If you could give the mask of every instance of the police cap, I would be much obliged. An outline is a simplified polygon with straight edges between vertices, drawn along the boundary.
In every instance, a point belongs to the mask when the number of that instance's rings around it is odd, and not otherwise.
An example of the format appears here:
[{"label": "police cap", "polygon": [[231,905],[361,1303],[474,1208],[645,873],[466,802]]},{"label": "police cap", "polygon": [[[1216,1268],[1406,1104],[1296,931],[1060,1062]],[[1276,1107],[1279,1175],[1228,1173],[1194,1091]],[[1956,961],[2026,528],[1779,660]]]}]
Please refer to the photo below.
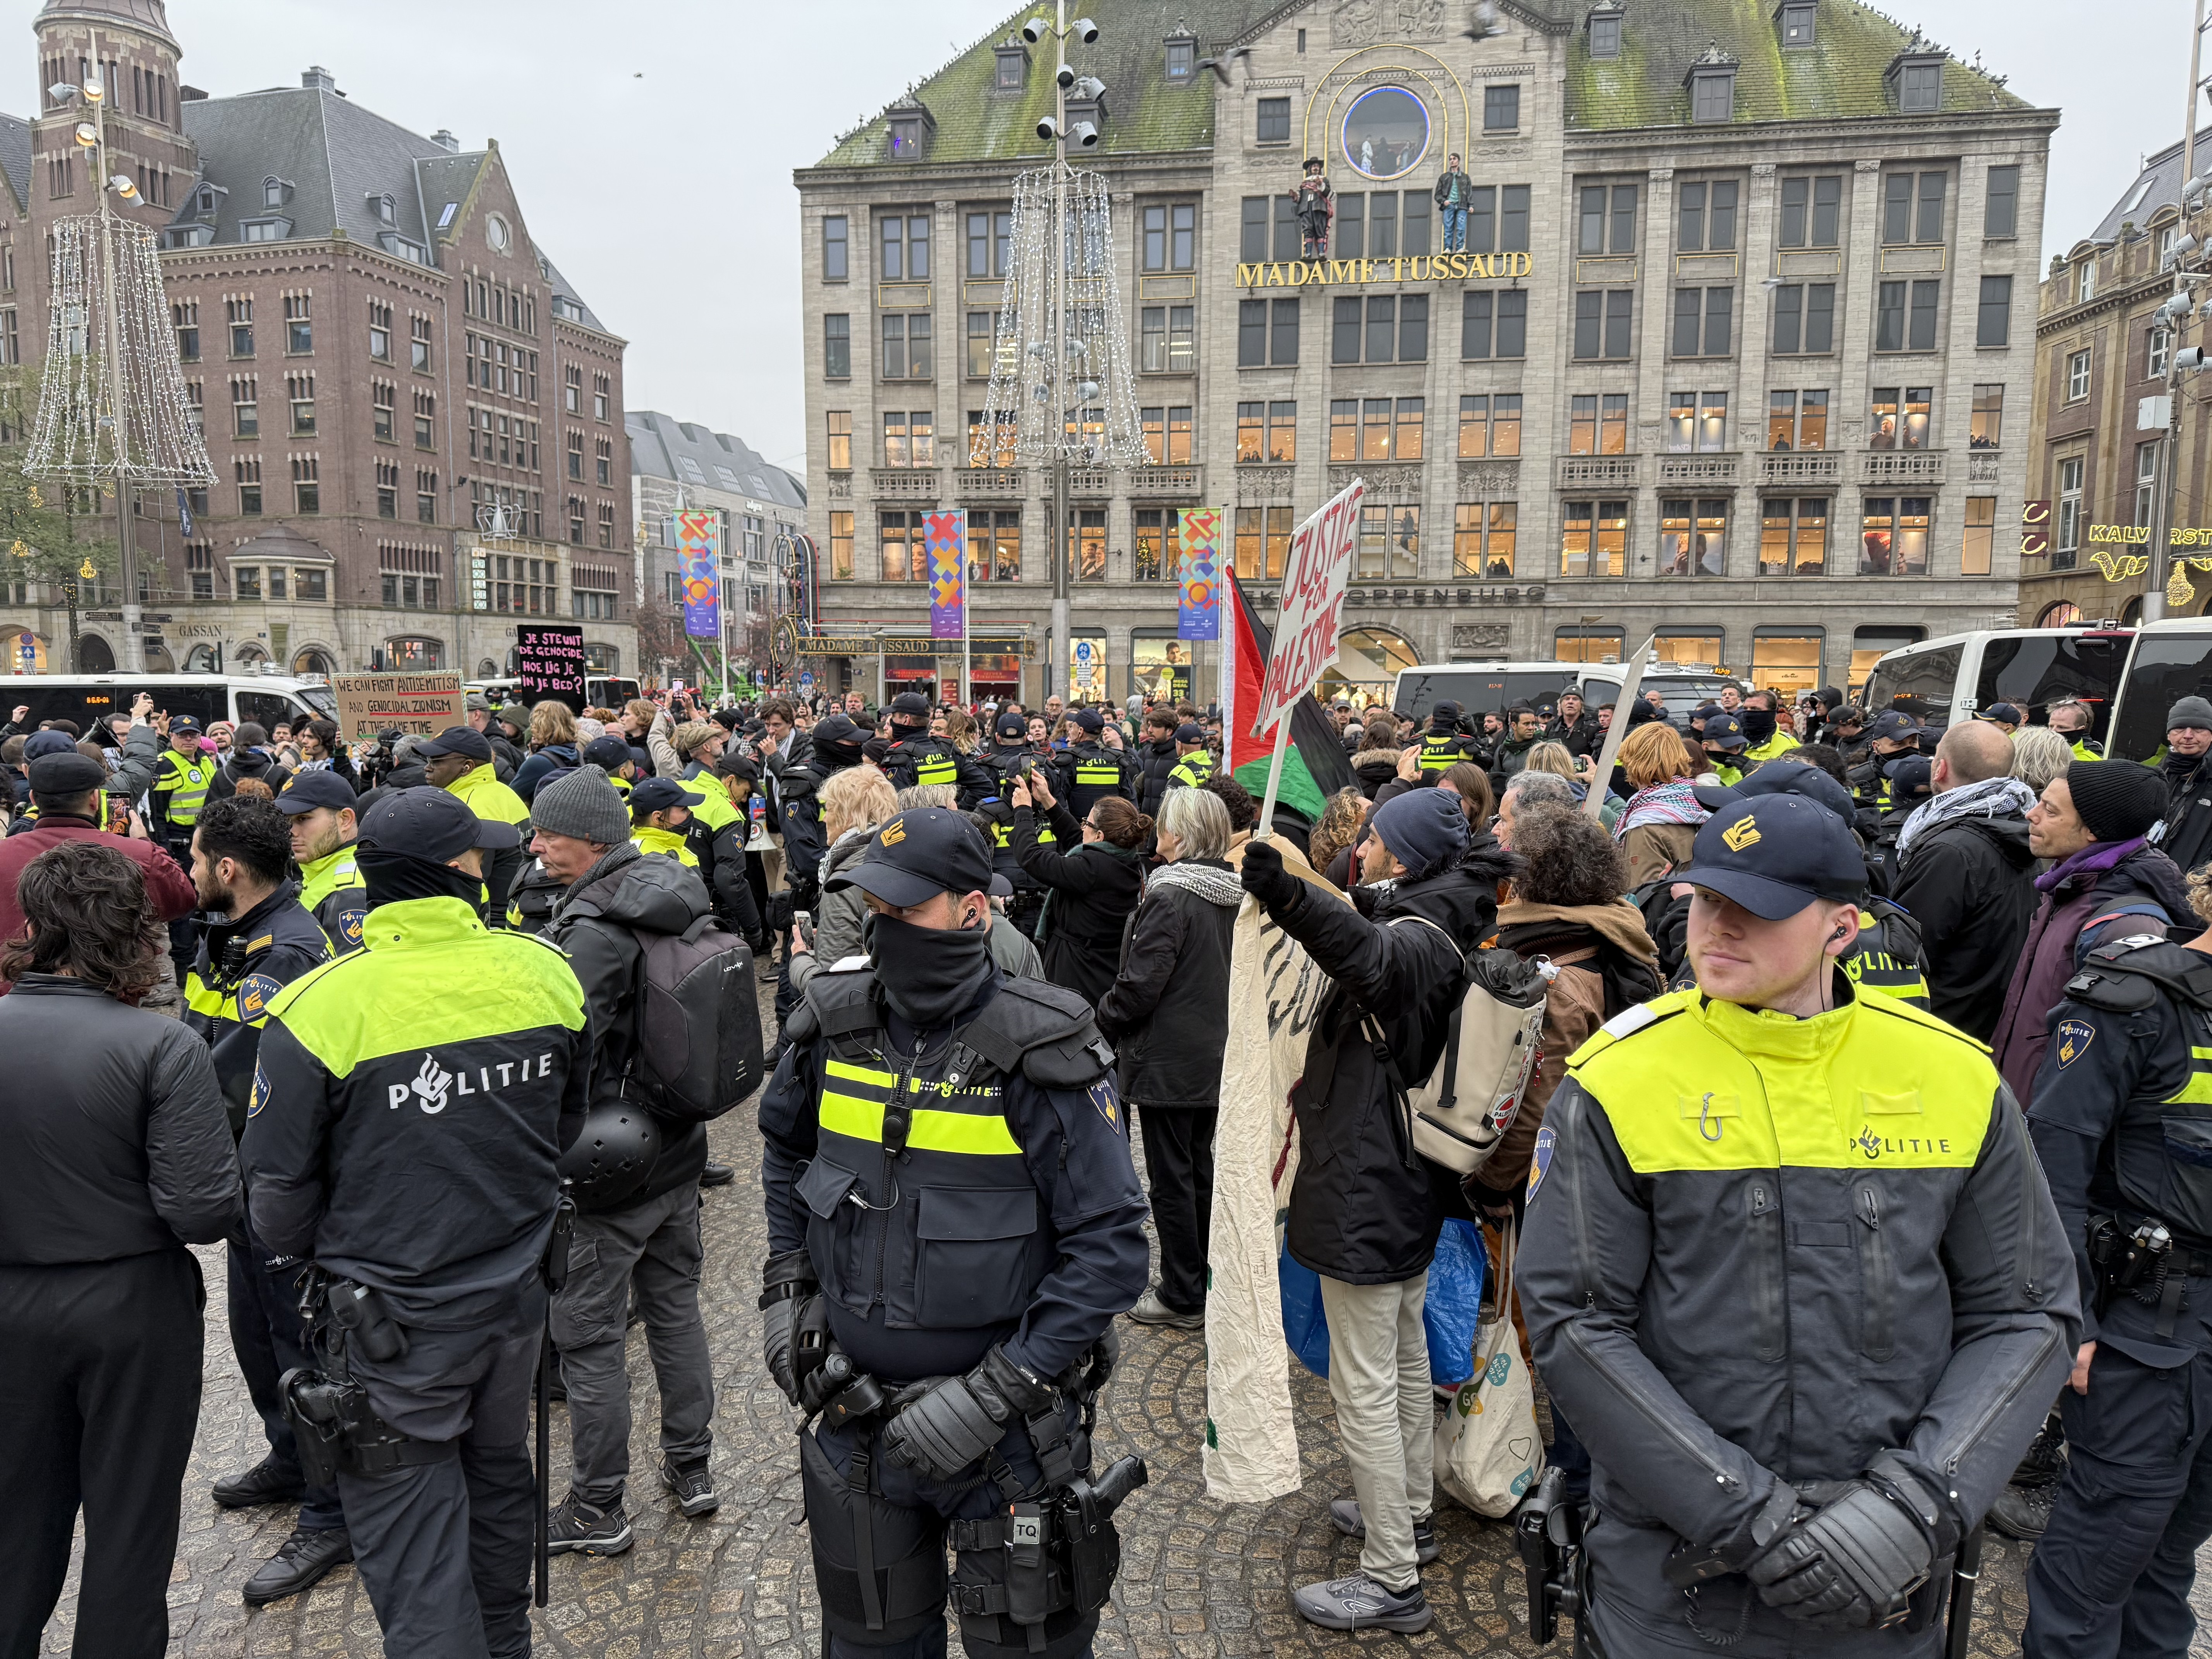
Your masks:
[{"label": "police cap", "polygon": [[1202,744],[1206,739],[1202,728],[1194,722],[1185,722],[1177,728],[1174,735],[1174,740],[1180,744]]},{"label": "police cap", "polygon": [[1026,720],[1022,715],[1009,713],[1000,716],[994,724],[997,737],[1019,738],[1026,734]]},{"label": "police cap", "polygon": [[584,763],[598,765],[611,775],[622,767],[634,763],[635,757],[631,748],[625,739],[613,736],[603,736],[593,739],[582,749],[580,758]]},{"label": "police cap", "polygon": [[827,891],[853,887],[902,909],[921,904],[938,894],[990,890],[992,857],[980,830],[966,814],[937,807],[904,811],[886,820],[869,840],[861,858],[847,864],[823,884]]},{"label": "police cap", "polygon": [[1818,901],[1860,901],[1866,894],[1863,856],[1844,819],[1814,799],[1791,793],[1753,797],[1714,814],[1697,832],[1691,861],[1680,878],[1734,901],[1754,915],[1768,920],[1784,920]]},{"label": "police cap", "polygon": [[675,780],[656,777],[635,784],[629,792],[629,803],[634,811],[650,812],[665,811],[679,805],[689,806],[702,801],[703,797],[691,793]]},{"label": "police cap", "polygon": [[198,735],[201,731],[201,726],[196,719],[188,715],[176,715],[170,718],[168,724],[168,736],[173,737],[186,734]]},{"label": "police cap", "polygon": [[465,726],[447,727],[431,740],[416,744],[414,752],[417,757],[425,759],[453,755],[459,755],[483,763],[493,761],[494,754],[489,740],[483,733]]},{"label": "police cap", "polygon": [[1910,715],[1893,709],[1883,713],[1874,720],[1869,729],[1870,739],[1877,741],[1917,741],[1919,728]]},{"label": "police cap", "polygon": [[902,723],[919,722],[927,724],[931,710],[927,698],[917,692],[902,692],[893,698],[889,711],[893,719]]},{"label": "police cap", "polygon": [[447,862],[471,847],[491,850],[510,849],[521,844],[516,824],[479,817],[461,799],[444,789],[424,786],[395,790],[370,808],[360,827],[360,843],[367,848],[404,854],[441,862]]},{"label": "police cap", "polygon": [[343,778],[326,769],[294,774],[276,799],[279,811],[289,816],[301,816],[325,806],[335,810],[355,808],[357,794]]},{"label": "police cap", "polygon": [[1103,732],[1105,723],[1105,718],[1102,712],[1097,708],[1086,707],[1076,711],[1074,716],[1077,725],[1086,732],[1094,733]]},{"label": "police cap", "polygon": [[1702,739],[1706,745],[1729,750],[1738,750],[1747,747],[1748,742],[1741,720],[1736,716],[1722,712],[1706,717],[1702,728]]},{"label": "police cap", "polygon": [[1431,712],[1432,719],[1440,726],[1448,726],[1457,721],[1462,716],[1462,708],[1456,702],[1449,700],[1441,700],[1433,705]]},{"label": "police cap", "polygon": [[1765,763],[1733,787],[1698,786],[1692,791],[1698,803],[1718,813],[1745,801],[1771,794],[1793,794],[1818,802],[1849,823],[1855,809],[1848,789],[1820,769],[1784,757]]}]

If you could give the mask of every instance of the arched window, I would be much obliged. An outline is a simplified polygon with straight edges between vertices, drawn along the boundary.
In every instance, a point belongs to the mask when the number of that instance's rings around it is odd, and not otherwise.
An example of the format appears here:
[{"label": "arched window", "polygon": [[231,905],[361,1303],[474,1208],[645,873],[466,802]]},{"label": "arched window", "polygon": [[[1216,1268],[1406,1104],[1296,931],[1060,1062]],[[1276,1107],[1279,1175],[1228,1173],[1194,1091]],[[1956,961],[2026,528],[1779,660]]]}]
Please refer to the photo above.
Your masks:
[{"label": "arched window", "polygon": [[85,673],[112,673],[115,672],[116,663],[113,649],[104,638],[95,634],[85,634],[78,641],[78,672]]},{"label": "arched window", "polygon": [[2079,621],[2082,614],[2078,605],[2069,601],[2059,600],[2048,605],[2039,616],[2034,625],[2038,628],[2058,628]]},{"label": "arched window", "polygon": [[319,647],[308,647],[295,653],[291,665],[294,675],[319,675],[327,678],[335,672],[335,665],[331,656]]}]

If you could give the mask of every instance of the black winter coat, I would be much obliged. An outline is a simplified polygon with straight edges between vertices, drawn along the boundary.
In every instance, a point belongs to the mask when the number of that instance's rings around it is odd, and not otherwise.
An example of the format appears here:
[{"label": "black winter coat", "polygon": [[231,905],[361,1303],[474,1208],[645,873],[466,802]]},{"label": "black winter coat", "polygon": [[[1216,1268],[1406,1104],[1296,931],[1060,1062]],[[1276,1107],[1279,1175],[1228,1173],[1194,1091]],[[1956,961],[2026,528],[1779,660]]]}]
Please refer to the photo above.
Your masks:
[{"label": "black winter coat", "polygon": [[1352,1284],[1397,1283],[1427,1270],[1449,1204],[1449,1181],[1412,1149],[1410,1128],[1363,1031],[1363,1010],[1375,1015],[1402,1080],[1410,1085],[1429,1075],[1442,1054],[1463,957],[1495,928],[1497,876],[1509,866],[1492,854],[1475,855],[1439,875],[1358,890],[1374,903],[1373,919],[1301,888],[1296,903],[1274,919],[1336,982],[1321,1005],[1292,1104],[1300,1136],[1300,1157],[1290,1200],[1286,1244],[1292,1257],[1314,1272]]},{"label": "black winter coat", "polygon": [[1125,924],[1140,896],[1145,875],[1139,858],[1103,842],[1083,844],[1080,826],[1064,805],[1057,800],[1048,814],[1058,845],[1038,843],[1035,808],[1016,806],[1012,842],[1023,869],[1050,894],[1042,953],[1046,979],[1079,994],[1095,1006],[1103,1000],[1115,979]]},{"label": "black winter coat", "polygon": [[2008,985],[2026,942],[2039,896],[2034,885],[2037,861],[2029,848],[2027,821],[2018,816],[1960,818],[1916,832],[1901,865],[1892,871],[1892,897],[1913,916],[1923,938],[1923,969],[1929,986],[1929,1011],[1978,1040],[1987,1043],[1997,1026]]},{"label": "black winter coat", "polygon": [[1371,802],[1376,802],[1379,790],[1396,776],[1400,757],[1395,750],[1370,750],[1356,756],[1352,762],[1353,775],[1364,795]]},{"label": "black winter coat", "polygon": [[1585,713],[1571,725],[1562,718],[1555,718],[1548,723],[1544,733],[1546,739],[1563,744],[1572,756],[1596,755],[1601,750],[1605,735],[1594,714]]},{"label": "black winter coat", "polygon": [[1190,859],[1165,866],[1151,878],[1134,913],[1119,975],[1095,1012],[1101,1031],[1119,1049],[1119,1084],[1123,1100],[1146,1109],[1218,1107],[1227,1021],[1227,999],[1231,937],[1243,888],[1224,861]]},{"label": "black winter coat", "polygon": [[2169,754],[2160,768],[2168,788],[2169,803],[2166,813],[2153,842],[2166,854],[2185,875],[2212,857],[2212,754],[2193,757]]},{"label": "black winter coat", "polygon": [[1140,776],[1139,810],[1146,815],[1156,817],[1169,787],[1169,777],[1178,761],[1178,746],[1172,737],[1137,745],[1132,755]]}]

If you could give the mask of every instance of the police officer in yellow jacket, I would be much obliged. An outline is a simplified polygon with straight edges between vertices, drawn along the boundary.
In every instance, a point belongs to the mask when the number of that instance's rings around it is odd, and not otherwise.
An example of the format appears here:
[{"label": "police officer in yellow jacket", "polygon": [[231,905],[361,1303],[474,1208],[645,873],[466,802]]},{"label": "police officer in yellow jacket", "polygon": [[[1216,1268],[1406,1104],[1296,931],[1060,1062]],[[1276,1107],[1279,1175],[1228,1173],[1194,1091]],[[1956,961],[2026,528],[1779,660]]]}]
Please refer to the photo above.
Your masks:
[{"label": "police officer in yellow jacket", "polygon": [[343,777],[327,769],[293,774],[276,799],[277,810],[289,819],[293,855],[302,874],[299,902],[321,926],[335,954],[343,955],[360,947],[367,906],[366,892],[358,872],[355,852],[357,832],[355,791]]},{"label": "police officer in yellow jacket", "polygon": [[271,1249],[313,1262],[314,1370],[292,1373],[285,1391],[302,1443],[332,1462],[356,1562],[390,1653],[517,1658],[530,1652],[529,1584],[536,1497],[529,1449],[529,1389],[546,1327],[544,1272],[560,1197],[557,1158],[586,1115],[590,1049],[580,987],[557,950],[479,920],[483,853],[512,846],[517,832],[434,788],[388,794],[367,813],[356,855],[370,901],[362,949],[308,973],[270,1003],[241,1153],[252,1227]]},{"label": "police officer in yellow jacket", "polygon": [[[293,848],[288,820],[268,801],[234,796],[210,802],[197,820],[191,872],[200,905],[210,919],[198,962],[185,981],[186,1023],[210,1042],[234,1134],[244,1131],[257,1055],[270,1006],[283,988],[330,958],[332,949],[288,875]],[[306,1362],[295,1281],[303,1265],[295,1255],[263,1243],[249,1226],[229,1247],[228,1315],[234,1351],[270,1449],[256,1466],[216,1482],[213,1496],[229,1509],[300,1500],[298,1520],[274,1555],[247,1579],[240,1592],[248,1605],[259,1605],[301,1592],[351,1555],[343,1511],[335,1486],[306,1478],[293,1431],[283,1413],[278,1382],[285,1372]]]},{"label": "police officer in yellow jacket", "polygon": [[520,848],[528,841],[529,807],[496,776],[494,753],[487,737],[466,726],[447,728],[429,743],[418,744],[414,756],[424,763],[426,783],[452,793],[481,820],[507,824],[517,831],[515,842],[493,849],[485,858],[484,886],[489,896],[483,915],[495,926],[504,925],[510,890],[527,861]]},{"label": "police officer in yellow jacket", "polygon": [[1106,718],[1100,709],[1088,707],[1077,710],[1073,717],[1080,735],[1054,769],[1058,776],[1051,786],[1080,822],[1098,800],[1115,794],[1134,801],[1140,792],[1141,772],[1133,757],[1103,743]]},{"label": "police officer in yellow jacket", "polygon": [[170,718],[167,732],[167,744],[149,791],[149,830],[182,862],[188,861],[192,830],[206,804],[217,769],[213,758],[199,749],[201,732],[198,721],[185,715]]},{"label": "police officer in yellow jacket", "polygon": [[889,710],[893,741],[880,764],[896,788],[938,785],[956,787],[959,808],[969,811],[992,790],[989,776],[973,757],[962,753],[945,740],[929,735],[930,710],[927,700],[919,693],[905,692],[893,698]]},{"label": "police officer in yellow jacket", "polygon": [[1459,727],[1462,712],[1457,702],[1444,699],[1432,706],[1429,729],[1421,735],[1418,766],[1424,781],[1433,783],[1453,765],[1478,757],[1479,744]]},{"label": "police officer in yellow jacket", "polygon": [[1175,732],[1179,760],[1169,774],[1170,784],[1194,787],[1200,786],[1213,775],[1214,762],[1201,727],[1194,722],[1183,722]]},{"label": "police officer in yellow jacket", "polygon": [[1938,1654],[1955,1554],[2035,1435],[2072,1355],[2081,1322],[2072,1261],[2019,1113],[1982,1046],[1893,998],[1860,994],[1834,962],[1853,939],[1866,877],[1845,822],[1813,800],[1784,793],[1717,810],[1694,840],[1689,946],[1699,983],[1617,1015],[1574,1054],[1537,1137],[1518,1286],[1535,1356],[1554,1401],[1592,1455],[1595,1520],[1585,1537],[1587,1604],[1577,1626],[1588,1651],[1619,1659],[1739,1650],[1850,1659]]},{"label": "police officer in yellow jacket", "polygon": [[[792,1043],[759,1104],[769,1247],[763,1301],[768,1367],[787,1395],[821,1423],[798,1443],[828,1659],[920,1659],[945,1654],[948,1592],[969,1659],[1073,1659],[1087,1653],[1114,1571],[1109,1499],[1091,1485],[1091,1429],[1115,1317],[1133,1306],[1146,1283],[1144,1207],[1107,1049],[1080,999],[1039,980],[1004,978],[985,944],[990,866],[981,836],[962,814],[919,808],[891,817],[828,884],[859,888],[869,902],[870,960],[817,972],[786,1029]],[[945,1545],[958,1559],[948,1585]]]}]

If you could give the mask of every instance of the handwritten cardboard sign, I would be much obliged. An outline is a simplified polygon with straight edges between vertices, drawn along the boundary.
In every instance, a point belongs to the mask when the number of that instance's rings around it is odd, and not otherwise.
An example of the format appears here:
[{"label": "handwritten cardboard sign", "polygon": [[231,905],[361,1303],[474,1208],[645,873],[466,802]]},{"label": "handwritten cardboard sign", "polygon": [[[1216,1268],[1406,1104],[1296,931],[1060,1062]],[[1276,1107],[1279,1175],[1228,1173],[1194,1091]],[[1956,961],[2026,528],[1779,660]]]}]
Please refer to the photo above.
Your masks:
[{"label": "handwritten cardboard sign", "polygon": [[427,736],[465,723],[465,695],[461,677],[456,672],[341,675],[334,678],[331,685],[338,702],[338,720],[343,737],[349,741],[369,738],[386,730]]}]

